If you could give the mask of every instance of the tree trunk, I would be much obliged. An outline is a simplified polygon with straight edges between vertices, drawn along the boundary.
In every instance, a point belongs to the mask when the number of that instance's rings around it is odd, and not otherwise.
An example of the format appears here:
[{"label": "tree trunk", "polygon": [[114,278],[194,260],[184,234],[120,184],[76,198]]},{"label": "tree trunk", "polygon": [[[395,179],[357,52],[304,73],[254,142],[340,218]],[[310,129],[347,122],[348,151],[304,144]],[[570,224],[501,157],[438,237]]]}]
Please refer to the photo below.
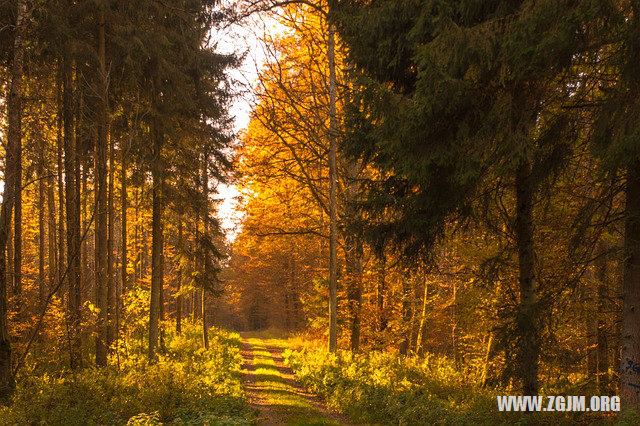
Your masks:
[{"label": "tree trunk", "polygon": [[606,395],[609,382],[608,372],[609,366],[609,360],[608,353],[609,349],[608,342],[608,327],[606,313],[609,304],[608,297],[606,277],[607,273],[607,257],[601,254],[596,264],[597,272],[597,327],[596,336],[597,382],[599,394]]},{"label": "tree trunk", "polygon": [[494,338],[494,334],[491,332],[489,333],[483,368],[481,378],[481,387],[485,387],[487,384],[489,368],[489,363],[490,365],[492,347]]},{"label": "tree trunk", "polygon": [[107,214],[108,218],[107,251],[107,304],[108,308],[107,313],[107,333],[106,337],[107,347],[110,348],[116,335],[115,319],[116,315],[116,295],[114,269],[114,223],[115,219],[114,208],[114,184],[115,162],[114,147],[113,140],[107,131],[109,138],[109,159],[108,182]]},{"label": "tree trunk", "polygon": [[429,303],[428,283],[425,276],[423,274],[423,287],[422,306],[420,320],[417,337],[416,346],[416,354],[422,355],[424,351],[424,340],[426,333],[426,323],[428,303]]},{"label": "tree trunk", "polygon": [[593,378],[597,380],[597,355],[596,351],[597,347],[597,316],[593,312],[597,312],[596,307],[597,292],[596,289],[598,285],[596,276],[595,265],[591,265],[585,284],[585,290],[586,294],[583,301],[583,311],[585,331],[586,348],[587,352],[586,357],[586,370],[589,378]]},{"label": "tree trunk", "polygon": [[127,241],[127,210],[128,206],[127,195],[127,165],[126,160],[128,147],[123,143],[121,150],[121,263],[122,261],[121,270],[121,280],[122,294],[125,294],[128,290],[128,275],[127,268],[128,264]]},{"label": "tree trunk", "polygon": [[348,235],[345,242],[345,272],[348,288],[347,287],[350,327],[350,347],[352,352],[358,352],[360,347],[360,339],[362,292],[362,253],[363,249],[362,244],[358,236],[354,235]]},{"label": "tree trunk", "polygon": [[338,131],[337,114],[337,89],[335,55],[335,27],[333,23],[329,21],[328,35],[329,89],[329,112],[330,116],[329,135],[329,171],[330,197],[329,202],[330,206],[330,236],[329,283],[329,351],[334,353],[337,349],[337,242],[337,136]]},{"label": "tree trunk", "polygon": [[[347,281],[347,288],[350,325],[350,347],[353,352],[358,352],[360,347],[361,324],[362,286],[363,264],[362,266],[363,246],[360,236],[355,232],[351,232],[347,231],[345,237],[345,273]],[[357,163],[353,162],[347,165],[347,181],[345,194],[346,202],[346,217],[348,222],[355,222],[358,214],[354,204],[357,203],[359,167]]]},{"label": "tree trunk", "polygon": [[159,335],[159,320],[160,312],[161,294],[163,283],[163,232],[164,184],[163,168],[161,162],[161,148],[162,144],[161,140],[162,136],[158,127],[157,119],[154,119],[152,130],[154,137],[153,143],[154,157],[152,164],[152,178],[153,182],[152,195],[152,268],[151,291],[150,310],[149,333],[149,358],[150,362],[155,362]]},{"label": "tree trunk", "polygon": [[377,325],[377,329],[378,333],[385,331],[387,327],[387,321],[385,311],[385,304],[386,282],[386,260],[384,256],[380,261],[379,273],[376,288],[376,301],[378,317]]},{"label": "tree trunk", "polygon": [[[48,247],[48,291],[51,291],[56,286],[58,274],[57,270],[58,264],[58,256],[56,228],[56,207],[54,193],[54,178],[51,176],[46,179],[47,185],[46,191],[47,195],[47,210],[48,216],[47,225]],[[49,175],[51,171],[47,168]]]},{"label": "tree trunk", "polygon": [[[58,264],[56,270],[56,281],[62,280],[63,271],[66,269],[65,257],[65,208],[66,204],[65,197],[65,184],[63,176],[64,165],[63,160],[64,142],[63,130],[64,116],[64,99],[65,73],[63,64],[60,73],[58,95],[58,115],[57,119],[58,123],[57,140],[57,170],[59,214],[58,223]],[[57,293],[61,296],[61,291]],[[62,284],[60,287],[63,288]]]},{"label": "tree trunk", "polygon": [[534,231],[533,218],[534,186],[532,180],[530,163],[525,161],[518,168],[516,175],[516,199],[517,207],[515,224],[516,240],[518,249],[519,269],[520,301],[517,325],[519,339],[518,368],[524,395],[538,395],[538,363],[540,348],[537,323],[536,280],[535,269],[535,256],[533,235]]},{"label": "tree trunk", "polygon": [[[94,293],[96,289],[90,286],[90,277],[93,275],[92,270],[89,266],[89,254],[88,242],[85,237],[80,243],[80,276],[81,276],[80,280],[86,292],[88,289],[90,300],[95,304],[98,296]],[[81,193],[85,195],[80,197],[79,198],[81,204],[80,209],[80,223],[83,229],[85,229],[89,226],[87,205],[89,200],[88,185],[88,180],[90,165],[89,166],[90,160],[87,155],[83,158],[82,171],[77,173],[81,181]],[[79,127],[80,123],[75,126]]]},{"label": "tree trunk", "polygon": [[20,143],[16,149],[16,170],[14,216],[13,245],[13,294],[15,297],[15,307],[18,312],[21,308],[22,302],[22,144]]},{"label": "tree trunk", "polygon": [[401,329],[403,333],[402,339],[399,346],[399,353],[405,356],[408,354],[410,343],[410,334],[411,328],[412,310],[411,308],[412,304],[410,300],[412,291],[412,289],[409,283],[409,277],[407,273],[402,279],[402,288],[403,292],[402,307],[402,327]]},{"label": "tree trunk", "polygon": [[[180,335],[182,330],[182,316],[183,300],[183,296],[181,292],[182,276],[183,276],[182,265],[178,265],[178,268],[176,284],[176,291],[177,295],[176,300],[176,334]],[[183,255],[183,221],[181,215],[178,222],[178,247],[177,247],[180,258],[181,259]]]},{"label": "tree trunk", "polygon": [[98,132],[95,150],[96,210],[95,244],[95,281],[97,300],[99,311],[97,322],[96,351],[96,365],[105,366],[107,362],[107,350],[108,338],[107,333],[108,323],[107,289],[108,285],[107,266],[107,230],[108,226],[107,185],[107,148],[108,140],[106,76],[105,41],[105,21],[104,12],[101,8],[98,13],[98,50],[99,68],[97,72],[99,80],[97,90],[100,98],[98,104]]},{"label": "tree trunk", "polygon": [[205,349],[209,349],[208,325],[207,319],[206,298],[207,293],[205,287],[202,290],[202,317],[203,335],[202,333],[203,339],[203,345]]},{"label": "tree trunk", "polygon": [[7,302],[6,257],[5,250],[11,222],[11,218],[17,191],[19,153],[21,149],[22,131],[22,94],[23,60],[24,53],[23,42],[26,14],[26,0],[18,0],[13,52],[13,61],[11,65],[11,80],[7,102],[8,127],[4,181],[4,190],[0,212],[0,402],[6,402],[14,389],[14,380],[12,372],[10,339],[7,321],[8,306]]},{"label": "tree trunk", "polygon": [[64,78],[63,101],[64,136],[64,156],[65,196],[67,229],[67,255],[69,264],[67,277],[68,281],[68,303],[70,362],[71,369],[81,368],[82,364],[80,348],[80,324],[81,320],[80,313],[81,300],[80,261],[80,201],[77,196],[76,184],[78,180],[77,155],[73,108],[73,49],[70,41],[67,41],[64,48],[63,71]]},{"label": "tree trunk", "polygon": [[[209,238],[209,210],[208,163],[209,159],[206,145],[205,145],[203,154],[202,171],[202,189],[204,202],[203,221],[203,241]],[[208,327],[207,320],[207,282],[203,282],[201,298],[202,308],[203,344],[205,349],[209,349]],[[203,256],[202,261],[203,277],[208,281],[211,277],[209,248],[203,244]]]},{"label": "tree trunk", "polygon": [[627,172],[626,195],[626,209],[624,258],[623,287],[623,304],[621,336],[620,340],[621,348],[620,382],[619,388],[623,409],[640,409],[640,161],[630,166]]},{"label": "tree trunk", "polygon": [[45,241],[46,237],[45,226],[45,187],[44,140],[40,139],[39,144],[38,161],[37,168],[38,190],[38,227],[39,231],[38,240],[38,312],[41,312],[43,308],[45,293]]}]

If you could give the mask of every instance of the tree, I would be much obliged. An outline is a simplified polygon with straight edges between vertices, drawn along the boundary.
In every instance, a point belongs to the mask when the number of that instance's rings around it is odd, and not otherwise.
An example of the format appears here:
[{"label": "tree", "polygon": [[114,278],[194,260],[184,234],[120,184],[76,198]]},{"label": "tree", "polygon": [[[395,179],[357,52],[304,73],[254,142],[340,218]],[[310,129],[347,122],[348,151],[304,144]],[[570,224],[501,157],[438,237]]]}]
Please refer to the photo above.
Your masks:
[{"label": "tree", "polygon": [[6,401],[14,388],[14,380],[12,368],[11,343],[7,321],[8,308],[7,301],[6,263],[5,250],[10,227],[13,207],[18,191],[19,182],[18,178],[22,133],[21,127],[22,123],[21,109],[24,49],[24,42],[27,14],[26,1],[18,0],[13,47],[13,59],[11,69],[11,84],[7,103],[8,119],[7,149],[6,153],[4,177],[4,190],[0,215],[0,401]]},{"label": "tree", "polygon": [[97,328],[98,332],[96,340],[96,364],[101,367],[107,364],[107,351],[109,342],[108,331],[110,325],[108,292],[109,282],[111,278],[108,274],[108,261],[112,259],[108,254],[108,229],[107,158],[109,131],[108,126],[108,87],[106,66],[105,17],[105,5],[100,5],[97,11],[98,33],[98,68],[97,72],[98,82],[96,89],[99,95],[98,108],[97,136],[95,150],[95,160],[96,182],[97,191],[96,196],[95,269],[95,281],[97,297],[97,305],[99,309]]},{"label": "tree", "polygon": [[464,218],[469,211],[469,201],[476,196],[488,175],[510,181],[515,194],[515,209],[512,220],[518,256],[519,305],[514,317],[518,352],[514,375],[520,379],[524,395],[536,395],[538,390],[539,333],[540,311],[537,292],[534,209],[539,184],[554,171],[567,151],[566,120],[563,114],[550,114],[546,108],[564,96],[564,90],[556,84],[560,74],[570,66],[573,55],[580,51],[584,38],[576,23],[590,11],[568,2],[496,4],[479,9],[464,2],[454,3],[444,10],[420,3],[383,1],[375,3],[335,2],[337,24],[349,48],[349,57],[359,70],[366,87],[362,92],[365,118],[350,149],[355,156],[369,160],[384,178],[369,183],[366,212],[373,220],[367,234],[377,247],[392,246],[402,249],[406,259],[431,259],[433,246],[452,217]]}]

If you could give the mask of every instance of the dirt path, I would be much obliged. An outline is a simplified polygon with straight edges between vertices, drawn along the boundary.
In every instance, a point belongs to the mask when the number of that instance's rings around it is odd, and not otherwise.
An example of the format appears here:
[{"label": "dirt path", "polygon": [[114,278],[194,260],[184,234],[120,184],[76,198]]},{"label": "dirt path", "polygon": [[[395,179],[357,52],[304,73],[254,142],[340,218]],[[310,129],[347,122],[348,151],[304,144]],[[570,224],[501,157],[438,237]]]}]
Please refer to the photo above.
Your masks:
[{"label": "dirt path", "polygon": [[262,339],[257,337],[243,336],[243,342],[242,355],[244,359],[243,377],[244,385],[252,406],[258,413],[258,425],[335,425],[352,424],[346,417],[329,411],[323,403],[315,396],[307,391],[296,381],[293,371],[284,364],[283,352],[286,346],[285,341],[277,339]]}]

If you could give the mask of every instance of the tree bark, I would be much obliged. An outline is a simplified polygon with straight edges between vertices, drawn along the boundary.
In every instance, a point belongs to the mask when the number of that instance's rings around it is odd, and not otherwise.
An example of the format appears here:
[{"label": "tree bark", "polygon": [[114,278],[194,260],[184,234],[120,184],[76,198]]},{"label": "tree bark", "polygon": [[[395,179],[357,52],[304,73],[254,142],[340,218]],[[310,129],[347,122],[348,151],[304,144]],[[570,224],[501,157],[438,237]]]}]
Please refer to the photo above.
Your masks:
[{"label": "tree bark", "polygon": [[329,134],[329,174],[330,196],[329,202],[330,218],[330,236],[329,247],[330,254],[329,265],[329,351],[334,353],[337,349],[337,273],[337,154],[337,135],[338,131],[337,114],[337,89],[335,55],[335,25],[329,21],[328,34],[328,43],[327,47],[328,51],[329,73],[329,113],[330,117]]},{"label": "tree bark", "polygon": [[350,326],[350,347],[352,352],[358,352],[360,347],[361,323],[362,285],[362,258],[363,248],[362,243],[357,235],[347,235],[345,243],[345,273],[348,287],[347,288]]},{"label": "tree bark", "polygon": [[208,325],[207,316],[206,302],[207,298],[206,297],[207,293],[205,287],[202,290],[202,323],[203,329],[202,333],[203,341],[203,345],[205,349],[209,349]]},{"label": "tree bark", "polygon": [[417,337],[416,344],[416,352],[418,355],[422,355],[424,351],[424,340],[426,333],[426,327],[427,311],[429,300],[428,283],[424,274],[423,276],[423,286],[422,305]]},{"label": "tree bark", "polygon": [[607,272],[607,257],[601,254],[596,264],[597,272],[597,325],[596,336],[597,382],[599,394],[606,394],[609,382],[609,359],[608,354],[609,350],[608,339],[608,327],[606,313],[609,304],[606,278]]},{"label": "tree bark", "polygon": [[[207,147],[204,147],[202,166],[202,189],[204,202],[203,221],[203,233],[202,238],[206,239],[210,238],[209,233],[209,203],[208,172],[208,160],[209,162]],[[209,349],[208,327],[207,320],[207,283],[203,282],[201,298],[202,308],[203,345],[205,349]],[[203,244],[203,255],[202,262],[203,276],[207,281],[211,278],[209,249]]]},{"label": "tree bark", "polygon": [[621,349],[620,380],[619,389],[623,409],[640,409],[640,161],[628,167],[626,189],[626,217],[624,235],[624,246],[623,297],[622,324],[620,341]]},{"label": "tree bark", "polygon": [[[183,300],[183,296],[181,292],[182,276],[183,276],[182,265],[179,265],[177,274],[176,287],[177,292],[176,303],[176,334],[180,335],[182,330],[182,320]],[[183,254],[183,221],[181,215],[178,222],[178,247],[177,247],[180,258],[182,258]]]},{"label": "tree bark", "polygon": [[22,143],[16,149],[16,171],[14,217],[13,244],[13,294],[15,297],[16,310],[20,311],[22,303]]},{"label": "tree bark", "polygon": [[4,190],[0,212],[0,402],[6,402],[15,388],[11,360],[11,347],[7,319],[8,308],[7,299],[6,262],[7,262],[5,249],[11,224],[11,217],[17,192],[19,152],[21,148],[22,132],[22,87],[24,50],[23,41],[25,28],[26,10],[26,0],[18,0],[13,50],[13,61],[11,65],[11,80],[7,102],[8,127],[4,181]]},{"label": "tree bark", "polygon": [[386,260],[384,255],[380,261],[379,273],[376,288],[376,302],[378,314],[377,329],[378,333],[385,331],[387,327],[387,320],[385,312],[385,305],[386,283]]},{"label": "tree bark", "polygon": [[[66,268],[65,257],[65,208],[66,204],[65,195],[65,184],[63,176],[64,165],[63,158],[64,145],[65,141],[63,136],[64,110],[63,106],[64,100],[65,73],[63,64],[60,71],[58,94],[58,115],[57,119],[58,123],[57,140],[57,168],[59,215],[58,221],[58,264],[56,270],[56,281],[61,280],[63,272]],[[65,287],[62,284],[61,288]],[[58,294],[60,295],[61,291]]]},{"label": "tree bark", "polygon": [[159,335],[159,320],[160,312],[161,294],[163,283],[163,250],[164,240],[163,236],[164,182],[164,173],[161,162],[161,148],[162,144],[161,140],[162,136],[158,127],[157,119],[154,119],[152,130],[154,136],[153,145],[154,158],[152,162],[152,178],[153,182],[152,195],[152,269],[149,332],[149,358],[150,362],[155,362]]},{"label": "tree bark", "polygon": [[108,140],[106,76],[105,37],[105,21],[104,12],[101,8],[98,12],[98,54],[99,66],[97,71],[98,77],[97,92],[100,98],[98,104],[98,135],[95,148],[96,199],[95,256],[95,281],[97,300],[97,305],[99,309],[97,324],[96,349],[96,365],[105,366],[107,362],[107,347],[108,343],[107,328],[108,317],[107,292],[108,283],[107,268],[107,230],[108,226],[107,185],[107,148]]},{"label": "tree bark", "polygon": [[533,213],[534,193],[534,186],[532,180],[530,163],[525,161],[518,168],[516,174],[516,217],[515,224],[516,240],[518,251],[519,271],[520,300],[517,324],[519,342],[518,365],[518,373],[521,380],[523,395],[538,395],[538,363],[540,348],[537,323],[537,314],[535,262]]},{"label": "tree bark", "polygon": [[107,213],[108,217],[107,252],[107,304],[108,308],[107,313],[107,334],[106,336],[107,348],[110,348],[116,335],[116,295],[114,269],[114,233],[115,229],[114,198],[114,182],[115,164],[114,145],[113,141],[108,132],[109,156],[108,185]]},{"label": "tree bark", "polygon": [[411,339],[410,335],[411,329],[412,309],[411,297],[412,289],[409,283],[409,277],[407,273],[402,279],[402,290],[403,294],[402,305],[402,327],[401,329],[403,333],[399,347],[399,353],[404,356],[408,355]]},{"label": "tree bark", "polygon": [[68,281],[68,308],[70,363],[71,370],[81,368],[82,364],[80,348],[80,324],[81,320],[80,311],[81,301],[80,240],[80,201],[77,196],[76,186],[78,178],[76,139],[74,128],[73,97],[73,48],[70,41],[66,41],[64,49],[63,68],[64,81],[63,96],[64,147],[65,202],[66,206],[67,256],[69,264],[67,277]]},{"label": "tree bark", "polygon": [[44,140],[40,139],[39,144],[37,171],[38,187],[38,227],[39,231],[38,240],[38,312],[42,312],[45,294],[45,242],[46,238],[45,225],[45,177],[44,173],[45,167],[44,160]]},{"label": "tree bark", "polygon": [[127,210],[128,206],[127,193],[127,164],[126,159],[128,146],[123,142],[121,149],[121,228],[121,278],[122,294],[125,294],[128,290],[128,274],[127,269],[128,263],[127,240]]},{"label": "tree bark", "polygon": [[54,177],[51,176],[46,179],[47,185],[46,191],[47,195],[47,210],[48,216],[47,225],[48,247],[48,291],[51,291],[56,286],[58,273],[57,271],[58,263],[58,258],[56,220],[56,207],[54,193]]}]

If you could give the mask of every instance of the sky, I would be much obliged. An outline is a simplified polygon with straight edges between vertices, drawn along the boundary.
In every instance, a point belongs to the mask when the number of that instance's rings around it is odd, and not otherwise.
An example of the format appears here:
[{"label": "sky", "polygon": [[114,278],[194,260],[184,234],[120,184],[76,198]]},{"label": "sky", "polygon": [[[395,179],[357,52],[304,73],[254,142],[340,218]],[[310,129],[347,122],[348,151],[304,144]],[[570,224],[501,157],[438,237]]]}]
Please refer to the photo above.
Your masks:
[{"label": "sky", "polygon": [[[257,19],[249,18],[250,22],[232,26],[218,36],[217,47],[221,52],[228,53],[233,52],[246,55],[241,67],[229,73],[230,77],[237,82],[236,87],[239,92],[230,110],[230,114],[234,119],[234,132],[239,136],[246,130],[250,120],[250,115],[253,102],[253,90],[258,77],[258,71],[265,62],[265,56],[259,36],[266,30],[276,33],[280,31],[276,23],[271,22],[265,23]],[[240,229],[243,215],[240,203],[241,195],[236,186],[220,184],[218,188],[218,199],[222,200],[218,207],[218,218],[227,237],[230,242],[234,241]]]}]

